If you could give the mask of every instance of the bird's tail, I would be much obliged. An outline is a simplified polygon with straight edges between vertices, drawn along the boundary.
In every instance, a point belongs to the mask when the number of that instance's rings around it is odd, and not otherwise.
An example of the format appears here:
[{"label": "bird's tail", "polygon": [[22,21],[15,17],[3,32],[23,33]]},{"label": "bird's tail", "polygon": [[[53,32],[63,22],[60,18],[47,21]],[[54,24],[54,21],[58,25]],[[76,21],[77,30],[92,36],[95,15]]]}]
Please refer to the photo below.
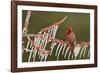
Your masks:
[{"label": "bird's tail", "polygon": [[72,42],[70,47],[72,55],[74,55],[74,50],[76,42],[76,40],[73,42]]},{"label": "bird's tail", "polygon": [[71,54],[74,55],[74,51],[75,45],[73,44],[70,46]]}]

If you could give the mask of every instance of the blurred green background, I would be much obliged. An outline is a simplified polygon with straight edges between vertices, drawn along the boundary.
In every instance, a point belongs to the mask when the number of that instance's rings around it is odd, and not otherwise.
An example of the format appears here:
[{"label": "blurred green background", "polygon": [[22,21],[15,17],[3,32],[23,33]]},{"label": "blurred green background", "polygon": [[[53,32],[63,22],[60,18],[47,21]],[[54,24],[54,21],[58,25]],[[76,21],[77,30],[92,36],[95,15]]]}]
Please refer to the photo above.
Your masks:
[{"label": "blurred green background", "polygon": [[[63,12],[48,12],[44,11],[46,12],[42,11],[32,11],[32,15],[31,15],[29,23],[28,32],[30,34],[37,34],[41,29],[49,26],[56,22],[62,20],[65,16],[69,16],[68,17],[62,24],[63,25],[60,25],[58,29],[56,34],[56,38],[60,40],[66,41],[66,34],[67,26],[71,25],[75,33],[76,37],[77,44],[78,43],[82,41],[90,41],[90,14],[88,13],[79,13]],[[23,10],[22,13],[22,28],[24,27],[25,19],[27,14],[27,10]],[[28,57],[29,55],[29,51],[28,53],[24,53],[23,56],[23,62],[27,62]],[[50,57],[46,60],[51,61],[56,60],[56,56],[55,58],[54,53],[56,50],[55,51],[54,49],[53,54],[52,56],[48,56]],[[62,55],[60,55],[59,60],[65,60],[68,58],[64,59]],[[27,42],[27,39],[24,39],[22,40],[26,42],[24,45],[25,47]],[[35,60],[39,61],[38,56],[37,54],[37,59]],[[87,56],[84,58],[82,59],[85,59],[87,58]],[[56,45],[55,49],[58,47]]]},{"label": "blurred green background", "polygon": [[[37,34],[37,31],[38,33],[41,29],[51,25],[56,22],[62,19],[66,16],[68,16],[68,17],[60,26],[57,32],[56,37],[57,38],[65,41],[66,39],[66,34],[67,26],[71,25],[76,35],[77,43],[81,41],[89,41],[90,39],[90,14],[88,13],[76,13],[62,12],[50,12],[36,11],[32,11],[32,15],[31,15],[29,23],[30,23],[28,29],[29,31],[27,32],[31,34],[32,33]],[[27,14],[27,11],[23,10],[22,12],[22,16],[23,26],[24,26],[25,19]]]}]

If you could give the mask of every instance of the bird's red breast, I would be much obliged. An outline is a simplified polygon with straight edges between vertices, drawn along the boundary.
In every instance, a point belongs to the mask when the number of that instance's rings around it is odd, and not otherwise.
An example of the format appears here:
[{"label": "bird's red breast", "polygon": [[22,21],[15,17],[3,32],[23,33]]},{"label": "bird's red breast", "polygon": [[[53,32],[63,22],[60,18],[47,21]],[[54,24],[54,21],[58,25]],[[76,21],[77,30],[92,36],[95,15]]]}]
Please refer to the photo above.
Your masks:
[{"label": "bird's red breast", "polygon": [[70,48],[72,56],[73,54],[74,56],[74,50],[76,43],[76,37],[74,32],[71,26],[70,26],[67,28],[66,39],[67,44]]},{"label": "bird's red breast", "polygon": [[76,39],[75,33],[74,32],[71,26],[70,25],[67,29],[67,33],[66,38],[67,42],[71,45],[72,43],[73,45]]}]

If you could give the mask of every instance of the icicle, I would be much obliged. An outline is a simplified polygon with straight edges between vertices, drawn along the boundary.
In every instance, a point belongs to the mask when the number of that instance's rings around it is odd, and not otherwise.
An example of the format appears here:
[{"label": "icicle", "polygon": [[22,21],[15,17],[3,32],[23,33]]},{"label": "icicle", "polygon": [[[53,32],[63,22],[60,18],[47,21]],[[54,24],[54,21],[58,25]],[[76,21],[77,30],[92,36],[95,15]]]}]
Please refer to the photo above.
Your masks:
[{"label": "icicle", "polygon": [[40,55],[39,51],[37,52],[38,56]]},{"label": "icicle", "polygon": [[45,57],[44,55],[44,61],[46,61],[49,54],[49,51],[45,51],[45,55],[44,53]]},{"label": "icicle", "polygon": [[59,44],[56,50],[55,56],[57,56],[57,53],[59,48],[61,44],[59,42]]},{"label": "icicle", "polygon": [[[39,52],[39,57],[41,61],[43,57],[42,55],[42,51],[43,47],[40,47],[39,50],[41,50],[37,52]],[[39,46],[43,46],[43,45],[44,41],[43,43],[44,39],[42,38],[40,42]]]},{"label": "icicle", "polygon": [[57,44],[53,42],[51,45],[51,49],[50,56],[51,56],[55,45]]},{"label": "icicle", "polygon": [[44,50],[46,49],[41,49],[40,54],[41,58],[40,59],[42,62],[44,58],[44,61],[46,61],[48,55],[48,51]]},{"label": "icicle", "polygon": [[66,58],[66,56],[69,50],[69,47],[67,47],[67,49],[64,55],[64,58]]},{"label": "icicle", "polygon": [[36,56],[37,52],[37,48],[36,50],[35,48],[34,53],[33,61],[35,61]]},{"label": "icicle", "polygon": [[75,59],[73,54],[72,57],[73,61]]},{"label": "icicle", "polygon": [[69,61],[71,54],[71,50],[68,55],[68,59]]},{"label": "icicle", "polygon": [[40,46],[42,46],[43,40],[43,38],[41,38],[39,45]]},{"label": "icicle", "polygon": [[48,41],[48,34],[46,32],[45,41],[44,48],[42,49],[45,49]]},{"label": "icicle", "polygon": [[38,47],[40,44],[41,39],[40,36],[37,38],[37,41],[36,46]]},{"label": "icicle", "polygon": [[[30,42],[29,40],[27,43],[26,50],[28,49]],[[27,52],[28,51],[26,51],[26,52]]]},{"label": "icicle", "polygon": [[48,29],[48,35],[50,33],[51,29]]},{"label": "icicle", "polygon": [[36,36],[34,40],[34,44],[35,44],[33,56],[33,61],[35,61],[35,59],[37,52],[37,47],[39,46],[40,40],[39,38],[41,37],[37,36]]},{"label": "icicle", "polygon": [[85,46],[83,46],[82,51],[81,49],[80,56],[79,55],[80,59],[84,50]]},{"label": "icicle", "polygon": [[[45,41],[44,36],[43,34],[43,38],[41,38],[40,46],[44,46]],[[40,48],[43,49],[43,48],[44,47]]]},{"label": "icicle", "polygon": [[29,47],[29,48],[33,48],[32,47],[34,43],[33,44],[31,40],[31,43]]},{"label": "icicle", "polygon": [[53,32],[52,38],[54,39],[58,28],[58,25],[56,25],[55,27],[54,25]]},{"label": "icicle", "polygon": [[40,46],[41,36],[42,35],[40,35],[37,40],[37,46]]},{"label": "icicle", "polygon": [[43,61],[44,57],[44,55],[41,55],[41,61]]},{"label": "icicle", "polygon": [[59,57],[61,51],[63,47],[63,45],[62,44],[59,51],[58,52],[57,59],[58,61]]},{"label": "icicle", "polygon": [[33,50],[33,48],[32,46],[30,53],[28,60],[28,62],[30,62]]},{"label": "icicle", "polygon": [[48,31],[49,37],[48,35],[48,39],[51,39],[52,32],[52,28],[51,27]]},{"label": "icicle", "polygon": [[55,33],[55,28],[53,26],[51,35],[52,39],[56,38],[54,37]]},{"label": "icicle", "polygon": [[66,47],[66,44],[64,44],[64,47],[62,51],[62,56],[64,53],[64,51]]},{"label": "icicle", "polygon": [[85,45],[85,48],[83,53],[83,57],[85,57],[85,55],[88,45]]},{"label": "icicle", "polygon": [[54,28],[51,28],[50,37],[50,38],[54,38],[53,37]]},{"label": "icicle", "polygon": [[77,45],[76,45],[74,49],[75,59],[77,57],[81,49],[81,47]]},{"label": "icicle", "polygon": [[32,52],[31,50],[28,60],[29,63],[31,58]]},{"label": "icicle", "polygon": [[40,48],[37,53],[38,53],[39,60],[41,57]]},{"label": "icicle", "polygon": [[37,40],[37,37],[35,37],[34,40],[34,44],[36,47],[37,42],[36,44]]},{"label": "icicle", "polygon": [[52,32],[51,27],[48,31],[48,37],[49,41],[51,37],[51,30]]},{"label": "icicle", "polygon": [[41,43],[40,46],[41,44],[41,49],[44,49],[45,41],[46,40],[42,39]]},{"label": "icicle", "polygon": [[40,60],[41,56],[39,53],[39,58]]},{"label": "icicle", "polygon": [[88,51],[88,59],[90,55],[90,51]]},{"label": "icicle", "polygon": [[46,32],[44,32],[43,36],[44,34],[43,41],[43,47],[45,45],[46,37]]},{"label": "icicle", "polygon": [[[39,38],[42,36],[40,35],[38,39],[38,45],[37,43],[38,49],[37,50],[41,49],[41,46],[40,48],[41,44],[41,40],[43,39]],[[39,57],[40,57],[40,55],[39,51],[37,52]]]},{"label": "icicle", "polygon": [[49,39],[52,39],[50,38],[54,39],[55,37],[56,32],[57,30],[57,26],[53,25],[52,28],[50,28],[49,32],[48,30],[49,34],[48,32],[49,36]]},{"label": "icicle", "polygon": [[39,32],[39,34],[38,33],[34,40],[35,44],[35,47],[39,47],[40,45],[40,43],[42,39],[41,36],[43,35],[40,35],[41,32]]},{"label": "icicle", "polygon": [[47,57],[46,55],[44,58],[44,61],[46,61]]},{"label": "icicle", "polygon": [[54,47],[54,43],[52,41],[50,48],[51,48],[50,57],[52,54],[52,52]]}]

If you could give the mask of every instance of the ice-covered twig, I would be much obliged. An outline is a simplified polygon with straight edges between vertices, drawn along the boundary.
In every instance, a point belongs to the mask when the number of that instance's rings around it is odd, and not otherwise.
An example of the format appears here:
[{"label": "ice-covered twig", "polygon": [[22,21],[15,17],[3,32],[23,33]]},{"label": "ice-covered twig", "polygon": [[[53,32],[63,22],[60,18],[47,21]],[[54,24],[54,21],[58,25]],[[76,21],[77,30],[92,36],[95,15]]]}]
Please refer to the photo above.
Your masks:
[{"label": "ice-covered twig", "polygon": [[28,11],[27,14],[24,27],[23,29],[23,33],[27,33],[29,24],[29,21],[31,14],[32,11]]},{"label": "ice-covered twig", "polygon": [[58,25],[58,26],[62,23],[67,19],[67,17],[66,15],[63,19],[55,23],[52,23],[54,24],[41,30],[41,32],[43,32],[53,27],[55,26],[53,25]]}]

